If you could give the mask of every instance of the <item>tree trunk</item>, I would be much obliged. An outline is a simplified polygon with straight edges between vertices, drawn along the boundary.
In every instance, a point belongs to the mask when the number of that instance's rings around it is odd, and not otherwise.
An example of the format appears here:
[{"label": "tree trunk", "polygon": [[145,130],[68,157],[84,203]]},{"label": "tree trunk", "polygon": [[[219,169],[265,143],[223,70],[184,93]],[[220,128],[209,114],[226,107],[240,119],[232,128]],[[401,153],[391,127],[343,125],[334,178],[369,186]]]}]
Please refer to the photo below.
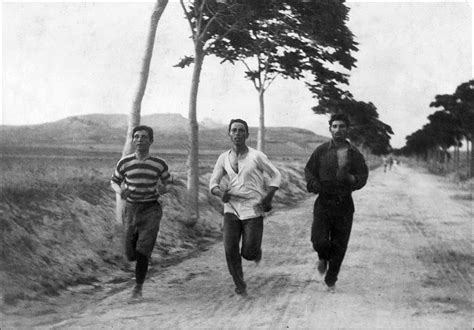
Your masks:
[{"label": "tree trunk", "polygon": [[467,172],[466,174],[469,178],[470,176],[470,149],[469,140],[466,139],[465,141],[466,145],[466,164]]},{"label": "tree trunk", "polygon": [[192,80],[190,95],[188,118],[189,124],[189,144],[190,148],[188,156],[187,198],[187,219],[185,220],[185,224],[191,227],[195,225],[199,218],[199,138],[197,116],[197,98],[201,72],[205,54],[202,45],[198,41],[195,47],[195,57]]},{"label": "tree trunk", "polygon": [[461,141],[457,139],[456,140],[456,172],[459,174],[461,163],[461,149],[460,144],[461,146]]},{"label": "tree trunk", "polygon": [[132,147],[131,143],[132,139],[131,135],[134,127],[138,126],[140,123],[141,103],[145,92],[149,74],[150,65],[152,57],[157,27],[159,21],[166,7],[168,0],[157,0],[151,17],[147,40],[145,53],[142,64],[139,83],[133,103],[131,112],[130,112],[127,132],[126,141],[123,149],[122,156],[132,153]]},{"label": "tree trunk", "polygon": [[259,116],[259,126],[257,144],[257,149],[263,152],[264,152],[265,148],[265,113],[264,96],[265,90],[261,87],[260,86],[259,93],[259,105],[260,109]]},{"label": "tree trunk", "polygon": [[469,176],[471,179],[474,175],[474,153],[472,149],[472,138],[471,140],[471,151],[470,149],[471,157],[471,166],[469,166]]},{"label": "tree trunk", "polygon": [[[167,5],[168,0],[157,0],[151,17],[146,46],[145,54],[142,61],[139,84],[136,93],[135,98],[133,102],[132,109],[129,115],[128,125],[126,139],[122,153],[122,157],[132,152],[132,129],[140,124],[141,110],[141,104],[146,88],[148,79],[151,60],[153,52],[154,44],[158,23]],[[116,219],[118,223],[122,224],[122,213],[123,205],[122,200],[118,194],[116,196]]]}]

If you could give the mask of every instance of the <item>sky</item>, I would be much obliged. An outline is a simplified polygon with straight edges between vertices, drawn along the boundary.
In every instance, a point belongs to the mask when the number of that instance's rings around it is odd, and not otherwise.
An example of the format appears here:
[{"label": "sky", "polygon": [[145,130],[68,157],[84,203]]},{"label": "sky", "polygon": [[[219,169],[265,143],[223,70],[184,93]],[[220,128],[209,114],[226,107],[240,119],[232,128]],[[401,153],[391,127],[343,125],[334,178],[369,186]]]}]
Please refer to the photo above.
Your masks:
[{"label": "sky", "polygon": [[[0,125],[31,125],[59,120],[70,116],[94,113],[129,114],[137,86],[153,2],[29,2],[2,2],[2,107]],[[359,51],[353,54],[357,61],[357,67],[351,71],[348,88],[357,100],[373,103],[377,108],[381,120],[390,125],[395,133],[391,141],[392,147],[403,147],[406,137],[427,123],[427,116],[437,110],[428,106],[437,94],[452,94],[458,85],[473,78],[473,64],[472,1],[372,2],[348,1],[347,5],[350,9],[348,25],[358,43]],[[142,115],[157,113],[178,113],[187,118],[192,68],[181,69],[173,67],[181,57],[193,54],[189,28],[177,0],[170,0],[158,27],[149,81],[142,105]],[[198,98],[198,120],[211,119],[224,124],[233,118],[243,118],[252,126],[258,126],[258,95],[251,82],[244,79],[244,66],[221,64],[217,58],[207,57],[204,63]],[[320,135],[328,135],[327,117],[314,114],[310,108],[318,103],[306,89],[302,81],[277,79],[266,93],[266,126],[291,126],[309,129]]]}]

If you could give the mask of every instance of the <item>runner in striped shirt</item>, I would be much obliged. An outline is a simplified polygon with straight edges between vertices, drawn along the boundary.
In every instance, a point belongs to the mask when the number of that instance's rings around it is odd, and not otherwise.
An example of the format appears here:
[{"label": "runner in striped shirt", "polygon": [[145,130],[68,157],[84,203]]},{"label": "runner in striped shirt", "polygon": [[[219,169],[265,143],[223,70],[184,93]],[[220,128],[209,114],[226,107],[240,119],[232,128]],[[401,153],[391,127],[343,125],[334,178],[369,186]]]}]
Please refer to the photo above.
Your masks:
[{"label": "runner in striped shirt", "polygon": [[132,134],[133,138],[132,142],[135,147],[135,153],[124,157],[118,162],[111,180],[111,185],[114,191],[126,201],[122,217],[125,231],[124,239],[125,253],[129,261],[136,261],[135,273],[136,283],[133,293],[134,298],[140,297],[142,293],[142,288],[148,268],[149,259],[155,244],[159,229],[162,213],[162,209],[159,201],[158,183],[160,179],[163,185],[168,184],[171,178],[167,165],[164,160],[149,154],[149,150],[153,140],[153,129],[147,126],[136,126]]}]

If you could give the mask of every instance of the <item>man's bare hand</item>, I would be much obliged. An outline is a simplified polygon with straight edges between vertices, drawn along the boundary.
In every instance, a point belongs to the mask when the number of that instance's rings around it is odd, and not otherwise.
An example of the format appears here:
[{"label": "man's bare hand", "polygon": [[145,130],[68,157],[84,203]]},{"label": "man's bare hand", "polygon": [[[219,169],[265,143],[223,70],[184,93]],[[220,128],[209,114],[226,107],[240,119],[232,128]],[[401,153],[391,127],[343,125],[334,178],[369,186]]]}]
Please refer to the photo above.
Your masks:
[{"label": "man's bare hand", "polygon": [[122,199],[126,199],[132,192],[133,191],[127,188],[126,188],[122,189],[122,190],[120,195]]},{"label": "man's bare hand", "polygon": [[222,194],[221,200],[225,203],[229,202],[229,199],[230,201],[231,196],[229,192],[229,190],[225,190]]},{"label": "man's bare hand", "polygon": [[168,190],[165,184],[160,184],[159,186],[158,184],[157,190],[160,195],[166,194],[168,191]]},{"label": "man's bare hand", "polygon": [[261,203],[260,203],[262,208],[264,212],[269,212],[272,208],[272,197],[274,196],[266,196],[266,197],[262,199]]}]

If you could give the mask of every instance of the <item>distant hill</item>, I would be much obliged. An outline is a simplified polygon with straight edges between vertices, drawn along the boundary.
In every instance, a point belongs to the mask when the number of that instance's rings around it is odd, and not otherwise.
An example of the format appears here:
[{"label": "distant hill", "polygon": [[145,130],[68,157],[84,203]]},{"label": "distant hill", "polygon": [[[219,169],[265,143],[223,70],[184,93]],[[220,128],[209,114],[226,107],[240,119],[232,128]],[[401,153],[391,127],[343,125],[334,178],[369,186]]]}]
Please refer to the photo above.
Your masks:
[{"label": "distant hill", "polygon": [[[70,117],[54,122],[36,125],[22,126],[0,126],[0,139],[2,144],[16,143],[27,144],[32,142],[39,143],[73,142],[78,143],[110,143],[124,141],[128,123],[128,115],[114,114],[90,114]],[[158,132],[170,132],[185,131],[187,126],[187,119],[178,114],[154,114],[142,116],[142,123],[151,126]]]},{"label": "distant hill", "polygon": [[[38,125],[20,126],[0,126],[0,143],[3,147],[41,145],[56,146],[87,145],[93,146],[123,145],[127,128],[128,115],[114,114],[91,114],[69,117],[58,121]],[[297,155],[308,154],[319,144],[329,139],[327,137],[319,136],[308,130],[289,127],[269,127],[266,132],[267,144],[266,150],[269,154],[284,155]],[[179,150],[186,150],[188,145],[187,136],[188,120],[179,114],[155,114],[142,116],[142,124],[152,126],[155,132],[155,148]],[[227,134],[227,126],[206,118],[200,125],[200,150],[224,150],[231,146]],[[249,145],[256,146],[257,128],[251,127]]]}]

